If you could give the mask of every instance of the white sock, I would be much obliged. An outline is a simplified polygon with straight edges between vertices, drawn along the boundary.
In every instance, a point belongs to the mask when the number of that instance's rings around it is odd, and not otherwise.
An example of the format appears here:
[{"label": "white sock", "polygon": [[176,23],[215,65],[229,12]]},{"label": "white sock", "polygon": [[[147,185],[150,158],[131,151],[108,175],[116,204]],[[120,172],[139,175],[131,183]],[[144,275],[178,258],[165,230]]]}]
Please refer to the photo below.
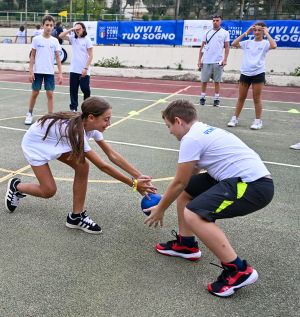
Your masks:
[{"label": "white sock", "polygon": [[201,98],[205,98],[206,94],[207,93],[201,93]]}]

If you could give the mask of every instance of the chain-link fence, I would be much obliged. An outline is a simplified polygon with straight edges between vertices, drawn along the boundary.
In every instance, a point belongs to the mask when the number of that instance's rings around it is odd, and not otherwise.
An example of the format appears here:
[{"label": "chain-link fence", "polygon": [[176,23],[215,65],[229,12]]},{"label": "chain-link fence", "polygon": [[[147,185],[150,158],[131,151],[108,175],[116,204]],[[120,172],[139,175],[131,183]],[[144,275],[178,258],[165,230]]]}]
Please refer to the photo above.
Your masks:
[{"label": "chain-link fence", "polygon": [[[53,15],[55,19],[61,21],[66,24],[81,20],[95,21],[100,20],[160,20],[183,19],[198,19],[203,20],[210,19],[213,13],[217,13],[227,20],[283,20],[300,19],[300,0],[241,0],[237,1],[231,0],[130,0],[85,0],[57,1],[53,0],[7,1],[0,1],[0,26],[17,26],[26,23],[30,25],[40,23],[43,15],[47,13]],[[60,12],[64,13],[62,16]]]}]

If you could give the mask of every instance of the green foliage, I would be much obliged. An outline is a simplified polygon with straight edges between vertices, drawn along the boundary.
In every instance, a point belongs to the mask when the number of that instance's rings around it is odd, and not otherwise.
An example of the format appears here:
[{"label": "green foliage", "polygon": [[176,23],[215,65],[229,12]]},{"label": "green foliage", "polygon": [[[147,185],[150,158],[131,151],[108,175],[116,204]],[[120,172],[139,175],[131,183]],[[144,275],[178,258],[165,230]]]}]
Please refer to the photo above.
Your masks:
[{"label": "green foliage", "polygon": [[118,57],[104,58],[103,56],[103,58],[94,64],[94,66],[104,67],[111,68],[119,68],[124,67],[119,60],[119,58]]},{"label": "green foliage", "polygon": [[150,17],[149,19],[149,15],[145,14],[142,16],[143,21],[149,21]]},{"label": "green foliage", "polygon": [[291,72],[290,75],[295,76],[300,76],[300,66],[296,68],[295,68],[294,72]]}]

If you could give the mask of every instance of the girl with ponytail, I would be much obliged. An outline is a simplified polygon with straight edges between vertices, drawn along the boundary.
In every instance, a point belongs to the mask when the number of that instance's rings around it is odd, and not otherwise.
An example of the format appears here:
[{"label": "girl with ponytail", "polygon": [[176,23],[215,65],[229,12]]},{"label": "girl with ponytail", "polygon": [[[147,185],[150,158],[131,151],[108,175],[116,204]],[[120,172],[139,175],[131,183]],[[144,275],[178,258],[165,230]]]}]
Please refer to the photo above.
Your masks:
[{"label": "girl with ponytail", "polygon": [[[32,125],[23,137],[22,148],[24,155],[31,167],[39,183],[24,183],[18,178],[9,179],[5,200],[7,212],[13,212],[18,206],[20,199],[28,195],[45,198],[49,198],[55,195],[57,189],[54,178],[49,166],[49,162],[56,159],[74,169],[73,194],[73,210],[68,212],[66,226],[73,229],[80,229],[88,233],[99,234],[103,230],[84,212],[84,205],[87,189],[89,166],[86,158],[102,171],[116,179],[132,187],[142,194],[155,192],[156,188],[151,183],[151,178],[144,175],[105,142],[102,133],[109,127],[112,113],[111,105],[103,99],[98,97],[89,97],[81,104],[82,113],[74,112],[60,112],[47,114]],[[94,139],[107,156],[110,161],[128,173],[131,177],[125,175],[108,163],[101,159],[99,155],[90,147],[88,141],[90,137]]]}]

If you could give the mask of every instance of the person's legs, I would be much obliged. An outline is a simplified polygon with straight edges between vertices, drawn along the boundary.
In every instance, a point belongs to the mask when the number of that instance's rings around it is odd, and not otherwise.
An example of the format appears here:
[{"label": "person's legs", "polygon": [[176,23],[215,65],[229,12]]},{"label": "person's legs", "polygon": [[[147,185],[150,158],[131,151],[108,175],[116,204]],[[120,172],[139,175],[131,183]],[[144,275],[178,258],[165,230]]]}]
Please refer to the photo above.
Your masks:
[{"label": "person's legs", "polygon": [[73,168],[75,173],[73,183],[73,212],[74,214],[78,214],[82,212],[84,208],[84,205],[86,196],[88,180],[89,166],[88,162],[85,159],[85,162],[80,164],[78,163],[73,159],[72,160],[68,159],[69,157],[69,153],[67,153],[62,155],[57,159],[60,161],[64,163]]},{"label": "person's legs", "polygon": [[88,76],[82,77],[81,76],[80,82],[80,86],[81,90],[84,95],[84,100],[88,98],[88,96],[89,98],[91,94],[90,85],[90,76],[86,75]]},{"label": "person's legs", "polygon": [[81,74],[70,72],[69,85],[70,85],[69,89],[70,95],[70,110],[73,111],[77,111],[78,105],[78,92],[80,81]]},{"label": "person's legs", "polygon": [[86,213],[84,209],[84,205],[86,196],[88,180],[89,166],[88,162],[85,159],[84,163],[77,163],[75,159],[69,160],[69,152],[61,156],[58,160],[68,165],[73,168],[75,173],[74,177],[73,186],[73,212],[69,212],[67,216],[66,227],[73,229],[77,229],[93,234],[100,234],[102,231],[101,227],[90,218]]},{"label": "person's legs", "polygon": [[257,119],[261,119],[262,111],[262,100],[261,96],[264,83],[254,83],[252,84],[253,98],[255,109],[255,118]]},{"label": "person's legs", "polygon": [[39,90],[32,90],[32,91],[29,102],[29,112],[32,113],[36,102],[36,100],[39,94]]},{"label": "person's legs", "polygon": [[30,183],[21,183],[21,180],[18,178],[13,178],[9,180],[6,194],[5,198],[5,202],[6,208],[8,212],[12,212],[18,207],[20,199],[25,197],[27,193],[28,194],[33,196],[45,198],[49,198],[55,195],[56,191],[56,185],[50,169],[48,163],[41,166],[31,166],[34,173],[39,183],[38,184]]},{"label": "person's legs", "polygon": [[48,113],[53,113],[54,106],[54,102],[53,100],[54,96],[53,96],[55,88],[55,82],[54,75],[46,74],[44,76],[44,84],[46,92],[48,109]]},{"label": "person's legs", "polygon": [[48,109],[48,113],[53,113],[54,105],[54,94],[52,90],[46,90],[47,102]]},{"label": "person's legs", "polygon": [[234,115],[227,124],[228,127],[235,127],[237,124],[238,126],[238,119],[241,112],[243,108],[245,101],[247,97],[248,91],[250,86],[248,83],[240,81],[239,84],[239,94],[238,99],[237,101]]}]

